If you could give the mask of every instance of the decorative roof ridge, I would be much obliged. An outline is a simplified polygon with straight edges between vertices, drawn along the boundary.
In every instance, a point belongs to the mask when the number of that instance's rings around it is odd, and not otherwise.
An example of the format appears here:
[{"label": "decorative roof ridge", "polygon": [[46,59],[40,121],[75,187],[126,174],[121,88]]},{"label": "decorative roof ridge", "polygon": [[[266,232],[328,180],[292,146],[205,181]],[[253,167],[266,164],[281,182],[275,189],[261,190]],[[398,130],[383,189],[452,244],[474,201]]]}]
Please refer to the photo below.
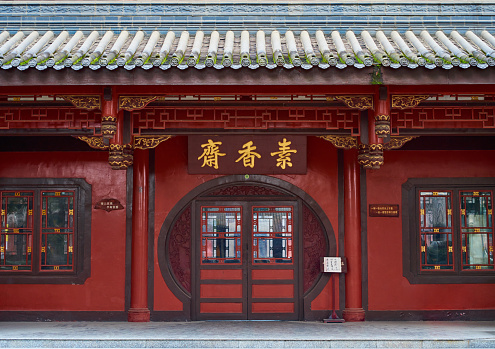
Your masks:
[{"label": "decorative roof ridge", "polygon": [[312,31],[323,29],[344,28],[356,31],[365,29],[372,30],[378,27],[384,30],[421,30],[454,29],[460,32],[479,29],[495,30],[495,0],[474,3],[460,0],[439,3],[425,0],[418,2],[388,1],[369,1],[356,3],[349,1],[330,2],[317,0],[311,2],[263,0],[254,3],[243,0],[237,2],[207,1],[191,1],[180,2],[162,1],[128,2],[104,0],[100,2],[86,1],[62,2],[57,0],[49,1],[0,1],[0,28],[11,31],[17,31],[21,28],[28,30],[56,31],[66,30],[72,33],[79,30],[87,31],[126,30],[130,28],[147,31],[154,30],[166,31],[170,29],[194,31],[198,29],[226,31],[233,27],[254,31],[259,29],[272,30],[286,30],[302,27]]}]

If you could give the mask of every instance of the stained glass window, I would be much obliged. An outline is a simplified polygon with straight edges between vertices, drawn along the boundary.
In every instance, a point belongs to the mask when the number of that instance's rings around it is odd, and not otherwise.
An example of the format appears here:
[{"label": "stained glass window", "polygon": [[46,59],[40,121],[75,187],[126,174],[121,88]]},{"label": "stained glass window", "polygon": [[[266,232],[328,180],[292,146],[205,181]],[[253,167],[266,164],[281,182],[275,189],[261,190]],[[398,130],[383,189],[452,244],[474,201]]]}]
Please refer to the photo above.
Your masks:
[{"label": "stained glass window", "polygon": [[460,207],[462,251],[462,269],[466,270],[469,269],[479,270],[486,269],[494,270],[493,251],[493,240],[492,191],[461,191],[460,196]]},{"label": "stained glass window", "polygon": [[262,263],[292,263],[293,253],[293,207],[253,207],[252,212],[253,240],[252,245],[253,263],[257,264]]},{"label": "stained glass window", "polygon": [[420,191],[420,235],[421,257],[421,270],[434,269],[438,270],[443,269],[453,269],[453,259],[452,218],[452,193],[447,191],[443,192],[438,192]]},{"label": "stained glass window", "polygon": [[217,207],[201,207],[201,217],[201,259],[203,264],[209,263],[226,264],[224,263],[235,264],[240,264],[242,261],[242,207],[224,207],[221,206]]},{"label": "stained glass window", "polygon": [[493,192],[489,190],[462,190],[419,191],[419,223],[420,271],[437,270],[465,271],[470,270],[494,270],[493,245]]},{"label": "stained glass window", "polygon": [[33,227],[33,203],[34,191],[1,191],[1,202],[2,206],[1,215],[1,229],[0,260],[0,270],[23,271],[32,271]]},{"label": "stained glass window", "polygon": [[14,190],[0,190],[1,212],[0,241],[0,272],[18,275],[28,275],[57,274],[76,271],[77,231],[78,204],[77,206],[78,189],[73,188],[69,190],[47,190],[31,185],[29,190],[18,189]]}]

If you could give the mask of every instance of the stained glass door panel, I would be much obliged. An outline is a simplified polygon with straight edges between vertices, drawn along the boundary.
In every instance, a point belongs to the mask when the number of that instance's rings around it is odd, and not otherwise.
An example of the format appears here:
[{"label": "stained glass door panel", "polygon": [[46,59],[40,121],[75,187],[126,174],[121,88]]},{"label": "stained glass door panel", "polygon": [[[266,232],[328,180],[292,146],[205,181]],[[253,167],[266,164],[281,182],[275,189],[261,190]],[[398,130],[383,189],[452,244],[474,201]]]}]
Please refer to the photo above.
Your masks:
[{"label": "stained glass door panel", "polygon": [[297,257],[295,239],[295,203],[271,205],[247,202],[236,202],[231,204],[203,203],[196,206],[200,222],[195,255],[196,261],[195,283],[193,290],[196,300],[193,304],[193,318],[198,320],[211,319],[274,319],[297,320],[299,316],[298,309]]},{"label": "stained glass door panel", "polygon": [[197,276],[197,296],[198,302],[196,312],[198,319],[212,319],[216,318],[237,319],[247,319],[245,289],[245,277],[244,272],[245,258],[243,248],[243,207],[239,205],[222,206],[218,205],[200,205],[199,210],[201,219],[199,249],[195,249],[199,254],[199,272]]},{"label": "stained glass door panel", "polygon": [[249,273],[249,291],[250,295],[248,301],[250,319],[273,319],[294,320],[298,319],[297,307],[298,294],[294,239],[294,205],[260,206],[254,204],[251,208],[251,235]]}]

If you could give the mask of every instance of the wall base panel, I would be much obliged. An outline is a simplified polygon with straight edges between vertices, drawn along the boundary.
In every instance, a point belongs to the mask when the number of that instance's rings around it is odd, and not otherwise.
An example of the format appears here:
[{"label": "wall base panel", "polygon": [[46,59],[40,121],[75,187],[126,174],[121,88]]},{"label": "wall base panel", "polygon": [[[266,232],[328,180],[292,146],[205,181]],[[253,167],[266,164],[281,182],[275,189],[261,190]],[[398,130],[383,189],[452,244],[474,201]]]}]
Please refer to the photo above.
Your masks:
[{"label": "wall base panel", "polygon": [[0,311],[0,321],[75,321],[127,321],[127,312],[123,311],[78,311]]},{"label": "wall base panel", "polygon": [[177,321],[175,322],[184,321],[191,321],[191,319],[190,314],[187,313],[183,311],[152,311],[151,314],[151,321]]},{"label": "wall base panel", "polygon": [[371,321],[492,321],[495,317],[495,309],[491,310],[443,310],[421,311],[366,311],[366,320]]}]

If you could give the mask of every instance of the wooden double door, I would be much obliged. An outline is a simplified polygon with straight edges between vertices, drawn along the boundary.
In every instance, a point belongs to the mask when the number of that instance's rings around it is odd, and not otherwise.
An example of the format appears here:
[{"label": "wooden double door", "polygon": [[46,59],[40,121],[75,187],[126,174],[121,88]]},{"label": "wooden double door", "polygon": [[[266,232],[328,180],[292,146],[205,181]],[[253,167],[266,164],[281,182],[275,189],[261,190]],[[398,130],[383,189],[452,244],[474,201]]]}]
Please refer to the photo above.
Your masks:
[{"label": "wooden double door", "polygon": [[247,320],[262,319],[285,320],[298,320],[302,316],[300,308],[299,256],[300,236],[298,201],[197,201],[195,207],[196,230],[193,247],[194,265],[192,317],[196,320],[219,319],[232,319]]}]

